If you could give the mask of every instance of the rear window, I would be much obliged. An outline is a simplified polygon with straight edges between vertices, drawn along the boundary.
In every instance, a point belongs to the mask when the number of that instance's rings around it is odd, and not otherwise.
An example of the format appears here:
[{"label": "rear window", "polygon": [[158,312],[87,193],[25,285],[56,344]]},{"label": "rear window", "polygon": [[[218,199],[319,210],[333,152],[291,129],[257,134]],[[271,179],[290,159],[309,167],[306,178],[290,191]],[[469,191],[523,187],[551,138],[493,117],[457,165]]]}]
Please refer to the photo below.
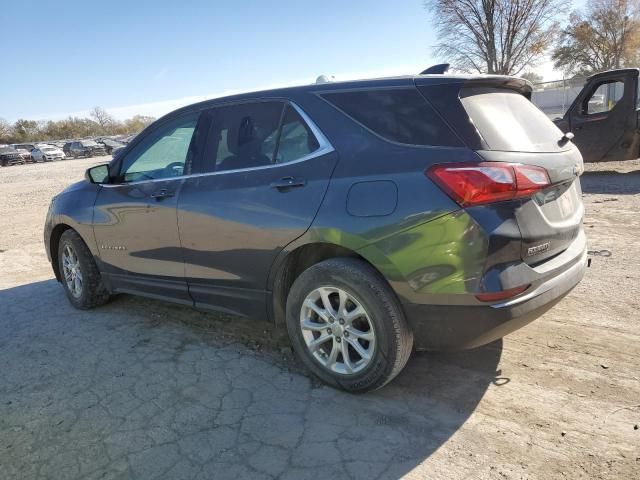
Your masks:
[{"label": "rear window", "polygon": [[483,139],[491,150],[528,152],[551,152],[570,149],[570,142],[561,147],[557,142],[562,138],[563,134],[548,118],[545,114],[536,107],[524,96],[514,91],[492,88],[466,88],[461,91],[460,98],[464,108]]},{"label": "rear window", "polygon": [[461,146],[460,141],[429,104],[415,88],[395,89],[374,90],[328,93],[322,95],[325,99],[364,126],[385,139],[404,144],[431,146]]}]

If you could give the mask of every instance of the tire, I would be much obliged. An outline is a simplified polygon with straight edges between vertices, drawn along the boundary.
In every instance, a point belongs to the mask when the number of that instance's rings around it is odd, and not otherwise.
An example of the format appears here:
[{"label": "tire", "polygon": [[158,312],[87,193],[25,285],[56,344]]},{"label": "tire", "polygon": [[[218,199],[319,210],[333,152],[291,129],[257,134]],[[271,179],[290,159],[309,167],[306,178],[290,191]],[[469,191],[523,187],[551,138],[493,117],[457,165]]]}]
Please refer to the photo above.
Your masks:
[{"label": "tire", "polygon": [[[288,294],[286,310],[287,330],[295,352],[306,367],[328,385],[351,392],[365,392],[380,388],[393,379],[405,366],[411,354],[413,345],[413,334],[406,321],[398,299],[392,289],[375,269],[361,260],[348,258],[337,258],[321,262],[307,269],[296,279]],[[330,338],[312,353],[307,343],[317,343],[321,336]],[[336,359],[333,352],[336,346],[340,349],[347,348],[348,363],[340,350]],[[345,298],[344,315],[335,311],[342,309],[334,307]],[[358,305],[364,309],[364,315],[357,315],[350,320],[346,318],[355,314]],[[302,319],[311,319],[310,328],[302,329]],[[328,316],[325,301],[328,297],[333,312]],[[358,343],[365,355],[360,355],[354,347],[354,341]],[[365,340],[364,336],[373,337],[372,341]],[[310,309],[308,299],[315,307]],[[318,309],[326,318],[320,317]]]},{"label": "tire", "polygon": [[0,166],[5,167],[9,166],[8,165],[8,161],[5,159],[4,159],[0,162]]},{"label": "tire", "polygon": [[[79,309],[90,309],[104,304],[109,300],[110,295],[104,285],[99,271],[92,254],[80,236],[76,231],[69,229],[64,232],[61,237],[58,248],[58,266],[62,280],[61,282],[70,301],[73,306]],[[64,266],[65,256],[65,251],[68,247],[75,258],[76,273],[79,269],[80,277],[80,286],[79,291],[72,291],[67,280],[67,271]]]}]

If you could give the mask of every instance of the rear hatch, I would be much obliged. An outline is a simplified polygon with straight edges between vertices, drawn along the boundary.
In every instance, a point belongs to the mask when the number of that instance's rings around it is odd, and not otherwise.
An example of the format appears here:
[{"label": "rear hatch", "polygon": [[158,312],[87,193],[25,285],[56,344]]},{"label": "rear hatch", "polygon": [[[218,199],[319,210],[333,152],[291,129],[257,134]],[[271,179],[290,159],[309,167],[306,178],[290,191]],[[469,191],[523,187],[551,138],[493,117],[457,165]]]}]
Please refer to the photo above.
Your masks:
[{"label": "rear hatch", "polygon": [[569,141],[563,141],[563,133],[538,109],[527,98],[531,91],[524,82],[504,77],[485,77],[479,79],[446,83],[435,85],[420,85],[420,78],[416,83],[423,95],[431,102],[467,145],[475,151],[486,162],[501,162],[542,167],[547,171],[550,185],[515,204],[514,214],[522,236],[521,259],[533,266],[564,251],[581,232],[584,209],[581,200],[581,191],[578,177],[583,171],[582,158],[577,148]]}]

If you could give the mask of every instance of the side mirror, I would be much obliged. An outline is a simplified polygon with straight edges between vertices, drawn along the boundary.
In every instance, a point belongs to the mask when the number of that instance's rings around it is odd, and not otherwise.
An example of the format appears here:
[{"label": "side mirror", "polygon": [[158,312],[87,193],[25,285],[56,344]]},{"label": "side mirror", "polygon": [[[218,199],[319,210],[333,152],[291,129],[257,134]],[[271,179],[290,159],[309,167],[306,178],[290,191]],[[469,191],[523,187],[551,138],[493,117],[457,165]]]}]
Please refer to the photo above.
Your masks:
[{"label": "side mirror", "polygon": [[107,164],[92,167],[86,170],[85,175],[85,179],[89,182],[95,184],[101,184],[108,183],[109,177],[109,165]]}]

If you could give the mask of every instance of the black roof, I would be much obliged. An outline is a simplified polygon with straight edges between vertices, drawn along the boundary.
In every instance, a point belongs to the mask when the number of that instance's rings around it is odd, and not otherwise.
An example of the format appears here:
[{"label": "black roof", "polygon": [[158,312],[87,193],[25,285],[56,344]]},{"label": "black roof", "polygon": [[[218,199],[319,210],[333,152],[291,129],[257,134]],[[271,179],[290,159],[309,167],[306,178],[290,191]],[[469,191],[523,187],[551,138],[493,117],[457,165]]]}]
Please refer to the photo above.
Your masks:
[{"label": "black roof", "polygon": [[530,82],[520,78],[507,76],[474,74],[466,75],[432,74],[434,75],[412,75],[371,79],[343,81],[338,81],[258,91],[249,92],[206,100],[180,108],[171,113],[205,108],[230,102],[254,99],[277,99],[288,98],[303,93],[309,93],[320,94],[325,92],[373,88],[396,87],[420,85],[434,85],[458,83],[485,85],[503,84],[525,93],[530,93],[532,89]]}]

